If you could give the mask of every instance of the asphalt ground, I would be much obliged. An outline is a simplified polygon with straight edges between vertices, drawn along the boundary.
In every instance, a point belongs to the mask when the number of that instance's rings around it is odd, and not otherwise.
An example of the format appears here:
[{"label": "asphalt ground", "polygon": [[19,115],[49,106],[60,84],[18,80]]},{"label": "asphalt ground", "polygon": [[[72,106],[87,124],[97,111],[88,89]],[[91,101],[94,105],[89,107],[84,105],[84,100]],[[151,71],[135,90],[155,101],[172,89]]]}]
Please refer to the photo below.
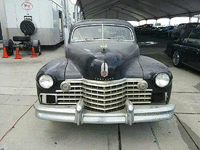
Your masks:
[{"label": "asphalt ground", "polygon": [[[200,73],[187,67],[177,68],[172,65],[171,60],[162,52],[165,51],[167,39],[163,38],[150,37],[146,36],[138,36],[138,42],[143,42],[141,45],[141,55],[149,56],[162,62],[169,67],[173,74],[173,86],[171,100],[170,102],[176,104],[175,115],[171,120],[166,120],[158,122],[148,123],[138,123],[131,126],[127,125],[99,125],[85,124],[80,126],[70,123],[55,122],[37,119],[35,116],[33,105],[37,100],[36,92],[35,79],[37,72],[41,67],[51,60],[64,56],[64,46],[50,47],[42,47],[43,51],[42,55],[36,58],[30,58],[30,52],[20,51],[22,59],[16,60],[14,55],[9,58],[0,58],[0,141],[0,150],[36,150],[34,149],[45,150],[47,149],[52,150],[74,150],[78,149],[89,150],[171,150],[198,150],[200,147]],[[0,56],[3,56],[3,50],[0,48]]]}]

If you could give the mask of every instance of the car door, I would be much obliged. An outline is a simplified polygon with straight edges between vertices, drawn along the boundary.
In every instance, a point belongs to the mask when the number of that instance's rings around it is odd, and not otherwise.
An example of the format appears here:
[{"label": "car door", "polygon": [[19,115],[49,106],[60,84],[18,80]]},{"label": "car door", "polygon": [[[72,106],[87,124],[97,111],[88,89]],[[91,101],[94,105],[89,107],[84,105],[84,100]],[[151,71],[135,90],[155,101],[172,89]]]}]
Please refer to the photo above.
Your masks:
[{"label": "car door", "polygon": [[197,61],[198,61],[199,50],[200,44],[200,30],[192,30],[189,35],[187,39],[186,37],[183,42],[184,42],[185,48],[184,47],[185,57],[186,55],[185,59],[185,63],[190,66],[196,68],[198,67]]},{"label": "car door", "polygon": [[198,48],[196,58],[196,64],[195,62],[196,66],[196,67],[199,71],[200,69],[200,38],[199,40],[198,38],[197,43]]},{"label": "car door", "polygon": [[193,47],[194,51],[193,49],[194,57],[194,67],[200,70],[200,29],[194,29],[196,30],[192,30],[194,31],[194,35],[191,35],[190,38],[193,39]]},{"label": "car door", "polygon": [[189,47],[188,42],[189,38],[188,37],[190,33],[191,32],[186,32],[177,40],[178,42],[177,41],[177,46],[176,50],[179,51],[180,54],[182,58],[182,62],[185,63],[191,62],[190,61],[188,55],[188,51]]}]

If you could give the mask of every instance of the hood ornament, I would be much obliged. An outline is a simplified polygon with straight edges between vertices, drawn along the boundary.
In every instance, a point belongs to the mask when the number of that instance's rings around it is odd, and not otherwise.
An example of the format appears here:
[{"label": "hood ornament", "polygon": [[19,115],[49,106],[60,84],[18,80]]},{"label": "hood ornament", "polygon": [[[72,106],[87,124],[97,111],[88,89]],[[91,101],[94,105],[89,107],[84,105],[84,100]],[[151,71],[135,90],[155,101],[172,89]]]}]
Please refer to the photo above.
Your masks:
[{"label": "hood ornament", "polygon": [[102,49],[102,53],[105,54],[106,53],[107,43],[106,45],[103,41],[101,46],[100,44],[100,46]]},{"label": "hood ornament", "polygon": [[108,67],[107,63],[102,63],[101,68],[101,76],[103,77],[107,77],[108,75]]}]

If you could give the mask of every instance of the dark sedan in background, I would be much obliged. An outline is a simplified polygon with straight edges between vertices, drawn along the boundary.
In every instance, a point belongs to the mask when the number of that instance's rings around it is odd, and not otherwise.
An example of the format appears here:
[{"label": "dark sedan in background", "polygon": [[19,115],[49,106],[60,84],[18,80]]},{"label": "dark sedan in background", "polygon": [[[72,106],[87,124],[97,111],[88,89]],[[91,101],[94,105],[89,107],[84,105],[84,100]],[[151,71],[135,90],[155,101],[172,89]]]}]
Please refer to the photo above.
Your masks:
[{"label": "dark sedan in background", "polygon": [[187,31],[189,31],[193,29],[198,28],[200,25],[200,23],[182,23],[184,24],[179,24],[178,27],[173,30],[171,34],[171,38],[174,39],[178,39],[181,35]]},{"label": "dark sedan in background", "polygon": [[176,26],[167,26],[165,27],[161,27],[156,30],[156,34],[159,36],[164,36],[168,37],[169,35],[169,38],[172,32],[175,27]]},{"label": "dark sedan in background", "polygon": [[180,67],[184,64],[200,71],[200,30],[199,28],[188,31],[186,31],[178,40],[170,42],[167,45],[167,49],[166,47],[165,54],[167,54],[170,58],[171,56],[174,66]]}]

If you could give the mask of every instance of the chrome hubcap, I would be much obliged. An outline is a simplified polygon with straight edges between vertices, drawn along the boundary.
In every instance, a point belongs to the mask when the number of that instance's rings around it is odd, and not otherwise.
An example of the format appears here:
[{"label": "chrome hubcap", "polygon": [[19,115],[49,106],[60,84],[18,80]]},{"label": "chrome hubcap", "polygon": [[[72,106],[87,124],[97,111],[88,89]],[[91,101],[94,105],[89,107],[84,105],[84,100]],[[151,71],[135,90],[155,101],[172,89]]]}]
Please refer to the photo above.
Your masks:
[{"label": "chrome hubcap", "polygon": [[173,61],[174,65],[178,65],[180,60],[180,57],[178,52],[175,52],[173,55]]}]

